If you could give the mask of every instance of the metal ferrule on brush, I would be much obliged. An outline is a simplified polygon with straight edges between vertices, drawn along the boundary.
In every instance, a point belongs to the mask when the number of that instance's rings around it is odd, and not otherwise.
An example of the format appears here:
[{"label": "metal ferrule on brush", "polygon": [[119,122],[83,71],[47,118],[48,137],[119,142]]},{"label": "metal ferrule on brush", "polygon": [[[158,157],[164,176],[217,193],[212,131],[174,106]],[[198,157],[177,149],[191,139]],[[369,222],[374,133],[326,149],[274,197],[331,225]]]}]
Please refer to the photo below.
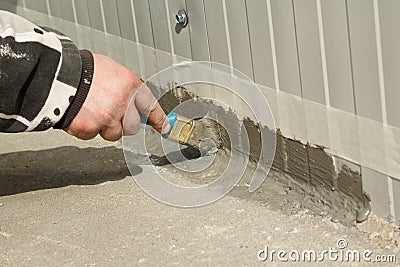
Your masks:
[{"label": "metal ferrule on brush", "polygon": [[[163,137],[173,141],[178,142],[182,144],[187,144],[188,140],[193,137],[193,135],[195,124],[194,120],[185,117],[180,115],[178,115],[175,113],[168,113],[167,118],[170,123],[170,131],[166,134],[162,134]],[[150,125],[150,124],[142,114],[140,114],[140,119],[141,123],[145,124]]]},{"label": "metal ferrule on brush", "polygon": [[170,113],[167,117],[170,122],[171,128],[170,132],[167,134],[162,136],[164,137],[175,142],[177,142],[183,144],[187,144],[189,139],[193,137],[193,133],[195,125],[195,124],[194,120],[178,115],[174,113]]}]

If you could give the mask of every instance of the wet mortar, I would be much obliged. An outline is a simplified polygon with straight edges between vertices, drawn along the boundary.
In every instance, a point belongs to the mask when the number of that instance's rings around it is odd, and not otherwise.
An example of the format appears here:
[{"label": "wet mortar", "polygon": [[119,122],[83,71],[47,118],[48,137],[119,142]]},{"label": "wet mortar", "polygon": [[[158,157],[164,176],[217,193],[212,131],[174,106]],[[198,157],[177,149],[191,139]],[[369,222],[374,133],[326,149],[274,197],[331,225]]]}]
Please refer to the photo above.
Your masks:
[{"label": "wet mortar", "polygon": [[[340,172],[336,172],[332,156],[325,152],[323,147],[310,144],[304,144],[299,141],[284,137],[279,130],[274,131],[258,125],[246,117],[243,122],[250,140],[250,161],[240,182],[230,193],[233,196],[258,202],[272,209],[291,211],[295,212],[301,209],[311,210],[313,213],[331,217],[333,221],[339,222],[346,225],[352,225],[356,222],[362,222],[366,220],[370,212],[369,197],[362,189],[361,173],[355,172],[345,165],[341,166]],[[230,143],[229,138],[225,138],[225,148],[216,153],[214,160],[208,168],[199,172],[190,172],[182,171],[174,167],[165,156],[161,146],[161,137],[149,128],[146,132],[146,144],[153,163],[164,178],[174,183],[187,186],[195,184],[206,184],[218,178],[226,167],[230,156]],[[194,95],[183,88],[179,87],[170,91],[159,99],[164,111],[169,112],[182,103],[195,100],[191,110],[185,110],[183,116],[192,117],[204,116],[209,110],[215,110],[224,122],[230,122],[227,131],[233,134],[241,133],[240,125],[237,121],[237,117],[231,109],[227,111],[220,107],[214,105],[209,101],[198,99]],[[276,151],[272,167],[266,179],[262,185],[256,192],[251,193],[247,190],[260,155],[261,141],[261,130],[264,136],[276,135]],[[200,156],[194,150],[182,147],[189,164]],[[160,92],[155,86],[149,86],[156,95]]]}]

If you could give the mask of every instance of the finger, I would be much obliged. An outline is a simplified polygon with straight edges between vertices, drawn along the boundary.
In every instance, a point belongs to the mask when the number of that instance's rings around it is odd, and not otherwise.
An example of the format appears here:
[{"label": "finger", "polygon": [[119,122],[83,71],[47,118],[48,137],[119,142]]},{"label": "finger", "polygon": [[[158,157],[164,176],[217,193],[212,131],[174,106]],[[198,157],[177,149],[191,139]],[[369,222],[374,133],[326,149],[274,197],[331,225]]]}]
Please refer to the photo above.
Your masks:
[{"label": "finger", "polygon": [[169,132],[170,126],[169,121],[168,121],[165,113],[162,109],[157,100],[151,92],[149,88],[144,84],[138,89],[138,90],[135,96],[135,104],[137,109],[150,123],[153,127],[155,129],[159,132],[164,134]]},{"label": "finger", "polygon": [[120,123],[118,124],[111,126],[113,127],[108,127],[101,130],[100,133],[101,137],[106,140],[109,141],[115,141],[119,140],[122,136],[122,124]]},{"label": "finger", "polygon": [[[100,128],[94,123],[88,120],[80,120],[80,124],[79,121],[77,124],[71,125],[64,129],[67,133],[78,138],[78,139],[87,140],[94,139],[92,138],[96,137],[100,130]],[[76,117],[73,122],[78,119]]]},{"label": "finger", "polygon": [[98,133],[84,134],[79,132],[75,132],[68,129],[64,129],[64,131],[73,136],[74,136],[79,139],[84,140],[88,140],[92,139],[96,137]]},{"label": "finger", "polygon": [[123,135],[126,136],[132,135],[136,134],[139,131],[140,127],[140,118],[139,113],[135,105],[135,101],[133,100],[132,100],[127,109],[124,116],[123,121]]}]

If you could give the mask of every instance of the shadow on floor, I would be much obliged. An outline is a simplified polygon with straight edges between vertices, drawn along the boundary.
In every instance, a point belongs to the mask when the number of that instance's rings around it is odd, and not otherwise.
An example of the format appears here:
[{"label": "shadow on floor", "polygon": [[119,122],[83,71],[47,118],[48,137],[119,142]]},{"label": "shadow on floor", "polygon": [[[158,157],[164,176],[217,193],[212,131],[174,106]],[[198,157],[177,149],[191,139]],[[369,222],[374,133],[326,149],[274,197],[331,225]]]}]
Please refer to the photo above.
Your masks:
[{"label": "shadow on floor", "polygon": [[[67,146],[58,148],[36,151],[27,151],[4,154],[0,154],[0,196],[10,195],[32,191],[46,189],[64,187],[70,185],[92,185],[102,183],[108,181],[115,181],[123,179],[127,176],[131,175],[125,162],[122,149],[115,147],[93,148],[82,148]],[[134,168],[137,173],[141,173],[141,168],[138,166]],[[144,156],[136,154],[137,158]]]}]

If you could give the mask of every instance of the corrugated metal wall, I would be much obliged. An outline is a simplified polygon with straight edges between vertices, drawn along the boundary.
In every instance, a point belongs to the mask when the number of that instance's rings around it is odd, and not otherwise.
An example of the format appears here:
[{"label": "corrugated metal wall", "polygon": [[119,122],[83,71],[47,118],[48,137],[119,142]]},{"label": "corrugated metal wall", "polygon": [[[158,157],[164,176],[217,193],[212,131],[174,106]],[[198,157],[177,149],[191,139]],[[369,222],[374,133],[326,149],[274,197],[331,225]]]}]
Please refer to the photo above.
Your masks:
[{"label": "corrugated metal wall", "polygon": [[[172,54],[185,58],[218,62],[233,66],[252,78],[258,84],[293,95],[378,122],[385,126],[400,127],[400,74],[400,1],[395,0],[222,0],[27,0],[1,0],[0,7],[17,13],[41,25],[49,25],[58,29],[76,41],[79,45],[113,57],[143,77],[147,77],[177,60]],[[352,166],[362,172],[365,190],[372,196],[372,208],[375,213],[390,220],[397,216],[397,224],[400,218],[400,181],[376,171],[371,166]],[[181,31],[176,28],[175,15],[179,9],[187,10],[190,17],[189,26]],[[145,45],[138,47],[137,43]]]}]

